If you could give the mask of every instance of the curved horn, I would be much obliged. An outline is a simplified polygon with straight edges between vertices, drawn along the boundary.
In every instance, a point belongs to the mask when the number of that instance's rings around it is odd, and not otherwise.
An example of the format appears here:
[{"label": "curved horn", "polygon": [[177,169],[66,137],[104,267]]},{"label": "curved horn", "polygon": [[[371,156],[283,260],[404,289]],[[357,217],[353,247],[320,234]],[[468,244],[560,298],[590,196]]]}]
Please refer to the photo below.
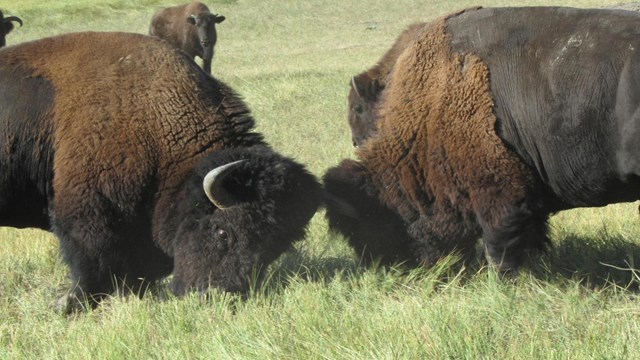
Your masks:
[{"label": "curved horn", "polygon": [[4,17],[3,22],[6,23],[12,21],[18,22],[20,25],[21,28],[23,25],[23,23],[21,19],[15,16]]},{"label": "curved horn", "polygon": [[362,97],[359,92],[357,88],[355,77],[352,77],[351,82],[352,87],[358,97]]},{"label": "curved horn", "polygon": [[203,187],[206,195],[213,204],[220,209],[228,208],[236,203],[235,197],[231,194],[225,191],[222,186],[222,182],[226,176],[232,172],[242,163],[248,160],[239,160],[218,167],[208,172],[203,181]]}]

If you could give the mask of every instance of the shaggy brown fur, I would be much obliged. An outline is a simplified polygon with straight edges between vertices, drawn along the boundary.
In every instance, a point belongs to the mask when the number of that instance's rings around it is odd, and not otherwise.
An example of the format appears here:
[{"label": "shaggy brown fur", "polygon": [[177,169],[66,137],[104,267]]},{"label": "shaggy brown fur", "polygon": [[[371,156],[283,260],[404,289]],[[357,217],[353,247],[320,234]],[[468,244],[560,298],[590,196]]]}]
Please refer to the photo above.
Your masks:
[{"label": "shaggy brown fur", "polygon": [[[53,231],[60,240],[62,256],[71,267],[72,295],[59,303],[64,311],[82,307],[85,294],[92,305],[114,289],[114,281],[121,282],[134,291],[144,291],[145,281],[154,281],[172,273],[171,288],[177,296],[194,289],[205,291],[209,286],[228,291],[246,292],[253,274],[259,278],[267,265],[304,236],[304,229],[320,202],[320,185],[300,164],[273,151],[253,129],[254,121],[245,105],[231,89],[202,71],[185,53],[156,38],[137,34],[88,32],[63,35],[0,49],[0,76],[4,90],[0,95],[0,226],[40,227]],[[221,185],[233,203],[222,207],[208,199],[203,188],[203,180],[210,170],[243,159]],[[108,51],[95,55],[96,44]]]},{"label": "shaggy brown fur", "polygon": [[[425,221],[431,224],[432,238],[446,240],[447,244],[431,244],[436,249],[450,249],[454,244],[466,249],[477,238],[455,239],[456,227],[478,228],[471,224],[454,224],[453,218],[459,216],[469,219],[476,218],[495,227],[503,220],[514,201],[524,199],[530,178],[529,171],[513,152],[509,151],[495,132],[495,119],[490,89],[488,68],[475,56],[470,54],[463,56],[452,53],[445,29],[445,18],[429,25],[424,34],[400,56],[391,74],[380,112],[378,135],[357,153],[364,166],[370,170],[374,180],[383,191],[379,197],[388,206],[397,210],[406,223]],[[442,251],[435,251],[436,258]]]},{"label": "shaggy brown fur", "polygon": [[[21,52],[3,53],[5,63],[29,64],[33,75],[42,77],[66,90],[56,92],[51,128],[56,128],[54,143],[56,159],[54,166],[54,190],[66,196],[56,196],[54,208],[71,212],[89,205],[77,201],[88,198],[81,193],[88,188],[102,188],[103,195],[126,209],[134,203],[130,199],[139,199],[141,195],[123,189],[141,191],[151,175],[149,171],[158,171],[155,175],[164,181],[158,184],[159,192],[176,187],[186,174],[186,169],[192,169],[206,152],[224,147],[226,142],[239,140],[242,145],[247,126],[235,127],[212,115],[218,113],[222,116],[248,113],[248,109],[234,96],[226,96],[224,89],[197,88],[207,83],[197,78],[206,75],[188,70],[192,65],[176,50],[153,44],[162,40],[132,41],[111,48],[110,56],[96,57],[92,45],[98,35],[108,41],[108,34],[90,33],[79,33],[22,45]],[[78,72],[78,64],[89,64],[106,76],[96,79],[93,87],[73,86],[84,82],[87,74]],[[175,118],[168,118],[165,111],[182,106],[183,96],[188,96],[196,113],[185,114],[178,111],[172,112]],[[138,89],[140,79],[155,79],[160,83],[147,85],[148,92],[132,94],[129,89]],[[174,93],[175,85],[164,87],[162,81],[168,78],[181,83],[183,89],[192,91],[179,94]],[[49,53],[49,45],[55,46],[56,58],[32,56],[39,53]],[[112,98],[119,99],[118,110],[112,109]],[[72,215],[57,213],[58,218]],[[113,178],[127,173],[127,178]],[[122,34],[134,38],[142,35]],[[175,66],[174,62],[183,63],[183,67]],[[85,66],[85,72],[95,71]],[[118,139],[118,141],[106,141],[102,139]],[[241,138],[235,139],[235,131]],[[159,201],[171,201],[161,197]],[[183,125],[176,129],[175,123]],[[148,104],[157,104],[155,109]],[[104,112],[95,112],[100,107]]]},{"label": "shaggy brown fur", "polygon": [[[493,113],[493,102],[490,91],[488,69],[479,58],[471,54],[463,56],[452,53],[449,46],[450,40],[445,31],[444,19],[429,26],[427,34],[416,41],[398,60],[398,65],[394,69],[380,110],[379,136],[357,153],[383,189],[385,184],[401,184],[393,189],[403,189],[414,209],[421,215],[428,213],[421,200],[426,195],[437,206],[447,203],[465,212],[473,211],[493,224],[497,224],[501,216],[494,214],[496,208],[504,208],[503,199],[508,203],[524,196],[529,172],[514,153],[509,151],[495,132],[496,119]],[[395,208],[401,208],[408,204],[397,200],[406,198],[399,193],[384,193],[381,200]],[[510,189],[507,193],[499,194],[506,188]]]},{"label": "shaggy brown fur", "polygon": [[[473,53],[462,56],[450,50],[450,37],[446,32],[446,17],[427,25],[416,39],[398,58],[388,78],[388,83],[380,101],[377,134],[356,152],[361,161],[358,165],[345,161],[340,167],[330,170],[325,177],[326,189],[338,192],[342,191],[334,180],[349,178],[338,169],[364,169],[370,178],[351,188],[352,194],[362,191],[362,198],[377,197],[385,208],[391,209],[400,219],[394,220],[388,215],[388,228],[380,229],[380,224],[369,224],[379,232],[398,238],[396,250],[389,244],[378,244],[375,239],[363,244],[357,235],[350,239],[358,252],[391,259],[400,256],[408,249],[414,255],[406,261],[431,265],[445,254],[458,249],[466,258],[473,253],[475,243],[483,230],[508,227],[521,220],[513,217],[515,207],[527,202],[527,191],[533,183],[531,172],[496,134],[488,67]],[[336,217],[336,212],[328,211],[330,223],[352,235],[363,229],[362,225],[349,225],[350,219]],[[375,214],[365,215],[358,212],[370,213],[371,204],[347,209],[362,221],[369,218],[374,221]],[[536,239],[523,238],[519,244],[522,248],[539,247],[544,241],[544,236]],[[406,225],[405,236],[398,228],[398,221]],[[363,170],[349,171],[356,179]],[[386,249],[384,254],[375,254],[376,249]],[[329,202],[335,200],[330,193]],[[356,203],[367,200],[352,200]],[[507,269],[513,264],[504,264]],[[351,195],[342,193],[343,198]]]},{"label": "shaggy brown fur", "polygon": [[517,7],[467,10],[429,24],[398,58],[379,101],[378,134],[367,141],[358,151],[360,162],[345,160],[324,175],[329,225],[347,236],[356,250],[372,258],[379,256],[386,262],[408,250],[416,260],[429,265],[453,248],[469,253],[476,238],[482,234],[488,257],[503,270],[515,270],[522,262],[525,249],[542,249],[547,242],[547,220],[550,213],[567,209],[637,200],[640,196],[640,150],[637,140],[640,129],[638,114],[640,58],[635,50],[640,47],[636,30],[640,24],[640,16],[637,12],[559,7]]}]

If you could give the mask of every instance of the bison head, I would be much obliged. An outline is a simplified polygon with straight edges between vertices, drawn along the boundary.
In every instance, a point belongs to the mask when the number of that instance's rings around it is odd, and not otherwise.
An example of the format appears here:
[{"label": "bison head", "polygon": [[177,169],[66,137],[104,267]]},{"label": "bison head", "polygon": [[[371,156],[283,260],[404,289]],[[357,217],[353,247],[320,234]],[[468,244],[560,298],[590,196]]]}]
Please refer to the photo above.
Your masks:
[{"label": "bison head", "polygon": [[207,12],[200,12],[202,13],[190,15],[187,19],[188,22],[196,27],[196,31],[198,44],[196,45],[196,55],[199,55],[203,60],[203,68],[207,73],[211,73],[211,63],[214,53],[214,47],[217,41],[217,33],[215,24],[220,23],[225,20],[225,17]]},{"label": "bison head", "polygon": [[402,219],[379,200],[378,192],[367,171],[360,163],[352,160],[344,160],[339,166],[329,169],[324,177],[324,193],[326,205],[326,216],[331,230],[343,234],[348,240],[350,244],[365,263],[379,260],[384,264],[402,262],[412,265],[417,261],[409,252],[409,245],[410,239]]},{"label": "bison head", "polygon": [[303,166],[264,147],[255,147],[247,149],[219,151],[205,158],[180,191],[181,214],[185,214],[182,219],[176,219],[177,231],[173,239],[174,272],[171,287],[175,294],[180,295],[191,289],[205,291],[209,286],[232,292],[246,292],[249,288],[252,277],[259,279],[267,266],[305,234],[305,227],[316,211],[321,199],[321,190],[316,178],[305,170]]},{"label": "bison head", "polygon": [[323,179],[326,213],[330,229],[343,234],[365,263],[378,260],[384,265],[396,263],[402,263],[408,266],[432,266],[445,255],[456,252],[466,261],[475,258],[475,245],[480,233],[480,228],[473,220],[453,208],[446,202],[436,204],[432,202],[423,208],[423,213],[417,212],[408,199],[395,199],[397,205],[389,206],[389,187],[382,188],[374,180],[363,164],[352,160],[344,160],[341,164],[328,170]]},{"label": "bison head", "polygon": [[21,19],[15,16],[11,16],[4,18],[2,13],[0,10],[0,47],[4,47],[6,44],[5,35],[6,35],[13,30],[14,26],[12,22],[17,22],[22,26],[23,24]]},{"label": "bison head", "polygon": [[187,18],[187,22],[195,26],[196,25],[198,38],[203,49],[209,48],[214,46],[217,40],[217,34],[215,25],[224,21],[226,17],[216,14],[212,14],[208,12],[204,12],[197,14],[192,14]]},{"label": "bison head", "polygon": [[379,95],[383,88],[379,81],[372,79],[366,72],[352,78],[348,99],[348,118],[352,133],[352,139],[354,147],[359,147],[362,143],[376,132],[376,119],[375,106],[378,99]]}]

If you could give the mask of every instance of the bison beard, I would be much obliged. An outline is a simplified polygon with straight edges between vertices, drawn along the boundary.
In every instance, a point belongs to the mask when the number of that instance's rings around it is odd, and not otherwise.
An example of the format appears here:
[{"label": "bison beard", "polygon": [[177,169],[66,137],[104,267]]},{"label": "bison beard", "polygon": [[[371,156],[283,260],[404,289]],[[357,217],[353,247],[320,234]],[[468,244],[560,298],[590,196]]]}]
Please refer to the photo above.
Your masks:
[{"label": "bison beard", "polygon": [[[59,239],[62,256],[71,269],[72,291],[59,302],[62,311],[81,309],[86,302],[92,307],[118,287],[141,294],[148,283],[172,274],[171,288],[177,296],[191,290],[206,291],[210,286],[226,291],[247,292],[253,274],[260,276],[266,267],[295,242],[303,238],[307,224],[319,205],[321,196],[320,184],[302,165],[273,151],[258,133],[253,132],[254,121],[245,105],[229,87],[204,73],[186,54],[153,37],[122,33],[80,33],[48,38],[0,50],[0,168],[0,226],[37,227],[52,231]],[[234,164],[211,181],[203,181],[213,169]],[[96,44],[108,51],[95,55]]]},{"label": "bison beard", "polygon": [[637,200],[640,196],[640,154],[637,141],[638,76],[640,59],[633,50],[640,46],[634,29],[640,26],[640,15],[633,12],[560,8],[498,8],[467,10],[430,23],[397,59],[377,105],[377,133],[356,151],[360,161],[346,160],[326,173],[324,179],[328,221],[331,228],[344,234],[357,252],[369,259],[381,258],[384,263],[399,261],[430,266],[445,255],[457,250],[465,257],[472,257],[476,240],[482,236],[488,257],[503,271],[514,271],[520,266],[528,249],[543,249],[547,243],[547,221],[549,214],[566,209]]}]

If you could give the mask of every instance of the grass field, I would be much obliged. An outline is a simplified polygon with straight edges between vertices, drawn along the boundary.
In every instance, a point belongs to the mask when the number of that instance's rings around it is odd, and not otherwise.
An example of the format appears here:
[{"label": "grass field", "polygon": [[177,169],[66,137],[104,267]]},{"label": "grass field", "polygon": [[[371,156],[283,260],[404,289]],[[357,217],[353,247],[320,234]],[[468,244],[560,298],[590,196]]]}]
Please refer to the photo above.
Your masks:
[{"label": "grass field", "polygon": [[[243,301],[234,296],[214,292],[208,301],[195,295],[161,300],[154,293],[144,299],[114,297],[92,312],[66,317],[53,312],[50,305],[67,289],[67,269],[58,256],[57,239],[43,231],[0,228],[0,359],[517,359],[640,359],[640,274],[634,270],[636,258],[640,260],[640,222],[637,203],[563,212],[551,218],[553,251],[532,261],[513,282],[503,282],[482,261],[465,268],[448,258],[430,271],[387,268],[363,269],[341,237],[328,233],[322,211],[312,220],[307,238],[270,267],[268,284]],[[207,3],[212,10],[228,18],[220,26],[212,73],[240,93],[254,113],[259,129],[276,149],[301,161],[318,176],[341,159],[354,156],[345,112],[349,77],[374,64],[401,30],[412,22],[428,20],[461,8],[480,4],[472,1],[408,0],[382,1],[345,0],[303,1],[220,0]],[[7,37],[8,45],[72,31],[124,31],[146,33],[152,13],[173,3],[161,0],[0,0],[0,7],[8,15],[19,15],[25,23]],[[483,6],[561,5],[596,8],[616,1],[485,1]],[[96,48],[96,56],[107,49]]]}]

